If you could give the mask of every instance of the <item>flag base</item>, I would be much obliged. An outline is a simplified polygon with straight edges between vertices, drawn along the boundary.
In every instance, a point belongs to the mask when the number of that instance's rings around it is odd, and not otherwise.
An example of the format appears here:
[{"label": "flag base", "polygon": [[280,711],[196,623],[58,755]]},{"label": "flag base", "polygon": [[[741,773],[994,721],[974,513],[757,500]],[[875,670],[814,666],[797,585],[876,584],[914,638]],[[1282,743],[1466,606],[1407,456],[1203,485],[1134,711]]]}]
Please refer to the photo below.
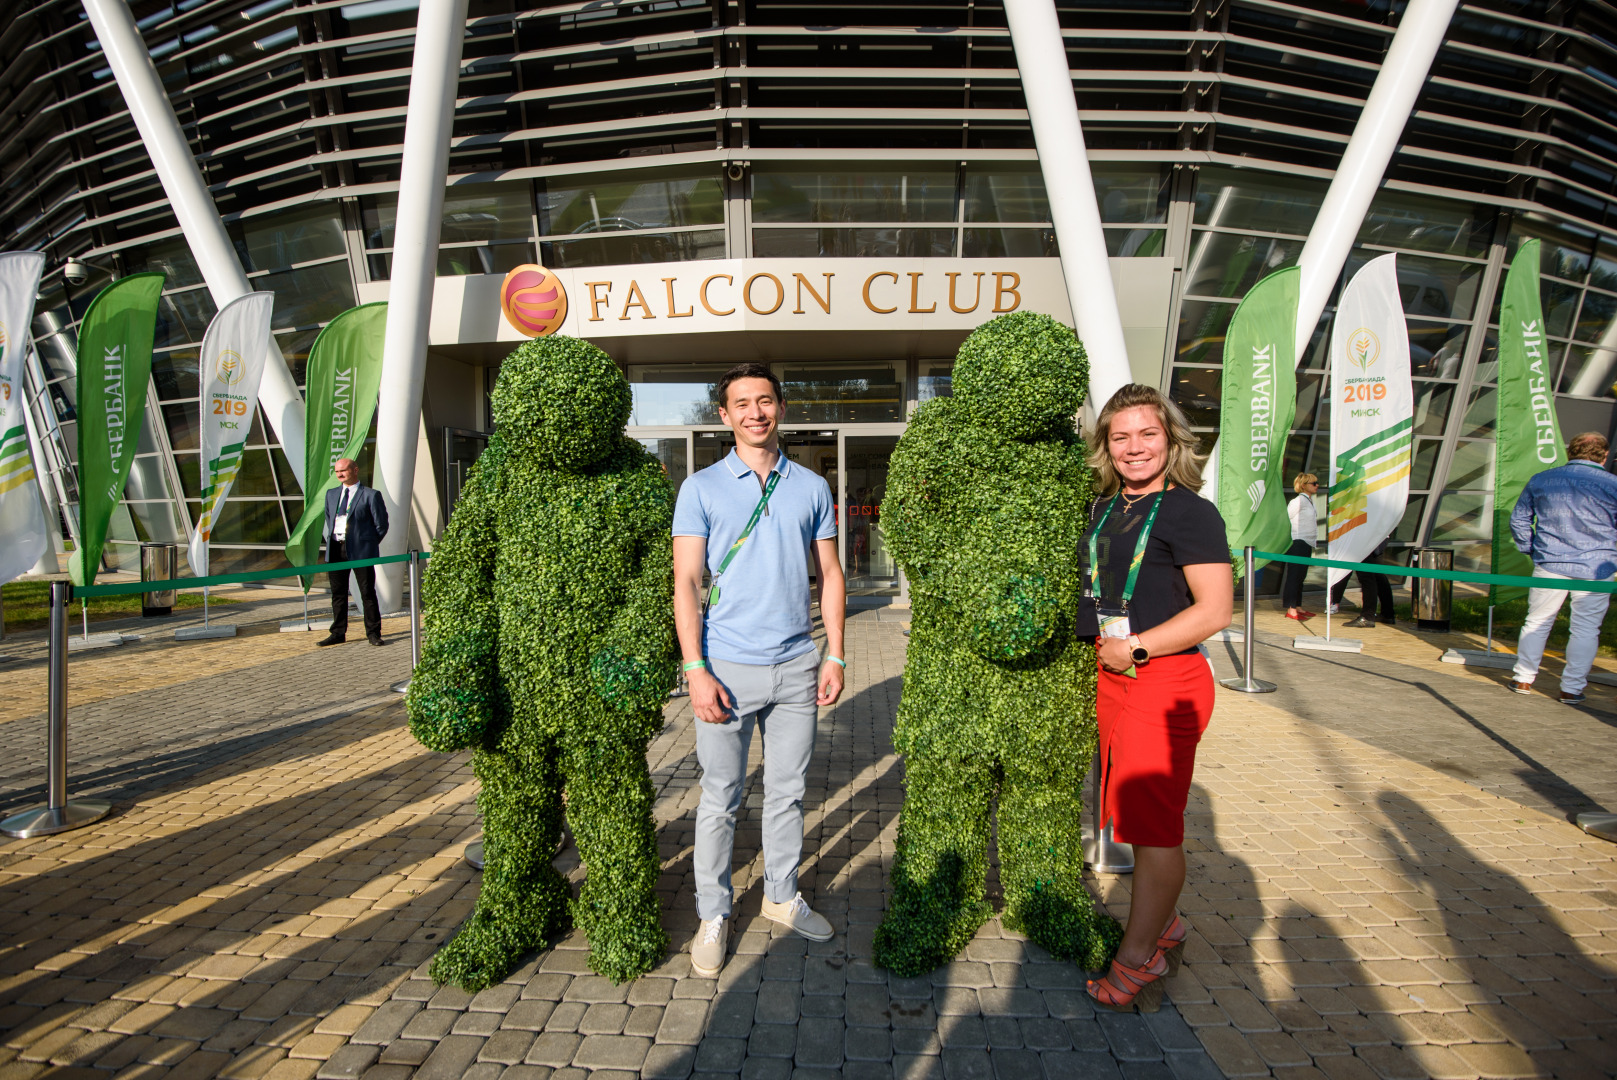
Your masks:
[{"label": "flag base", "polygon": [[20,812],[0,822],[0,832],[12,837],[23,839],[60,833],[86,826],[106,816],[111,810],[111,802],[97,799],[72,800],[59,807],[42,806]]},{"label": "flag base", "polygon": [[92,650],[120,646],[127,643],[134,643],[141,640],[141,635],[127,635],[113,632],[93,634],[88,636],[68,637],[68,647],[70,652]]},{"label": "flag base", "polygon": [[1294,640],[1294,648],[1300,650],[1354,653],[1362,652],[1362,641],[1358,639],[1324,638],[1309,636],[1296,636]]},{"label": "flag base", "polygon": [[321,625],[312,620],[308,621],[301,619],[283,620],[279,623],[279,632],[284,633],[313,631],[321,629]]},{"label": "flag base", "polygon": [[468,844],[464,850],[464,857],[469,864],[480,871],[485,865],[483,841],[479,840]]},{"label": "flag base", "polygon": [[1578,826],[1589,834],[1608,841],[1617,842],[1617,814],[1594,812],[1577,814],[1575,821]]},{"label": "flag base", "polygon": [[237,636],[237,627],[233,624],[224,624],[211,626],[178,628],[173,634],[176,641],[201,640],[233,638]]},{"label": "flag base", "polygon": [[1440,658],[1443,663],[1460,664],[1468,666],[1501,669],[1513,668],[1516,661],[1516,654],[1451,648],[1444,652]]}]

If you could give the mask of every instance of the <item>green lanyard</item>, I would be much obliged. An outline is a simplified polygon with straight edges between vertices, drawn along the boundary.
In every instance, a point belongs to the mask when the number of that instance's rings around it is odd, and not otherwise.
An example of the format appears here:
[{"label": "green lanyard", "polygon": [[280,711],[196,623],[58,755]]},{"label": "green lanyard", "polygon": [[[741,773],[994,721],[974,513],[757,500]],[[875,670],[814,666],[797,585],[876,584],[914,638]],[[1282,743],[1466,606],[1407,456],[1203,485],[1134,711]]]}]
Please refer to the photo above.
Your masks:
[{"label": "green lanyard", "polygon": [[762,496],[740,536],[730,547],[713,576],[713,580],[704,605],[704,612],[714,604],[719,597],[719,579],[755,528],[763,513],[781,475],[778,471],[772,471],[763,489]]},{"label": "green lanyard", "polygon": [[[1147,514],[1132,557],[1122,598],[1122,607],[1126,611],[1133,594],[1154,520],[1157,514],[1164,492],[1158,492]],[[1090,577],[1085,589],[1085,597],[1098,597],[1097,591],[1100,572],[1098,562],[1098,537],[1113,507],[1120,496],[1115,495],[1088,538],[1088,550],[1090,565]]]}]

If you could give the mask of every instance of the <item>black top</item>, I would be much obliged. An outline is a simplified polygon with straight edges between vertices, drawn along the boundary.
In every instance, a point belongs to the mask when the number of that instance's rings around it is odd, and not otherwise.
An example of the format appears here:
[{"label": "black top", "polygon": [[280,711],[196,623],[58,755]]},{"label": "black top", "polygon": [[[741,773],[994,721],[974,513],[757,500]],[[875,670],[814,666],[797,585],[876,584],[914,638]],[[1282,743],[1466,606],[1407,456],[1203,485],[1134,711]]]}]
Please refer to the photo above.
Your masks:
[{"label": "black top", "polygon": [[[1138,634],[1166,622],[1194,603],[1181,567],[1188,565],[1230,562],[1224,522],[1214,504],[1187,489],[1175,487],[1166,491],[1152,528],[1129,609],[1131,633]],[[1106,608],[1119,608],[1137,538],[1155,495],[1148,495],[1127,509],[1119,496],[1096,543],[1100,566],[1099,593]],[[1095,599],[1081,599],[1075,630],[1079,636],[1092,637],[1099,633]],[[1107,498],[1094,503],[1090,526],[1078,546],[1083,583],[1089,582],[1089,536],[1107,506]]]}]

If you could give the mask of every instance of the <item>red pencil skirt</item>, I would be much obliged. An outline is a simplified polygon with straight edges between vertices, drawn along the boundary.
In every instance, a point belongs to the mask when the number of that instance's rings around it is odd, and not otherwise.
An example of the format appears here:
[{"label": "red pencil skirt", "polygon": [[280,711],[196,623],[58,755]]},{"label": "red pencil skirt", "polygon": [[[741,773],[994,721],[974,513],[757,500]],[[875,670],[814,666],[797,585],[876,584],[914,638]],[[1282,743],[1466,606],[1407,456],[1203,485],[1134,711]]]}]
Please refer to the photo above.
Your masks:
[{"label": "red pencil skirt", "polygon": [[1210,664],[1200,653],[1155,657],[1139,668],[1137,680],[1100,668],[1097,701],[1101,769],[1100,800],[1095,819],[1101,827],[1111,821],[1115,840],[1144,846],[1173,847],[1184,842],[1184,817],[1197,746],[1210,718],[1214,700],[1214,685]]}]

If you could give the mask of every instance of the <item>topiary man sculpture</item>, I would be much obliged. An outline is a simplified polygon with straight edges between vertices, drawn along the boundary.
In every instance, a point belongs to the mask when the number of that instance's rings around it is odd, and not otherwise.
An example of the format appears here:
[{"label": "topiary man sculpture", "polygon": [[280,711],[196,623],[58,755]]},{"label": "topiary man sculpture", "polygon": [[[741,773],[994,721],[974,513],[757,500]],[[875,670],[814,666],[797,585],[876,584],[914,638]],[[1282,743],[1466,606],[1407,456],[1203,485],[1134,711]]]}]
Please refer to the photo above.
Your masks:
[{"label": "topiary man sculpture", "polygon": [[[472,748],[484,826],[485,866],[476,910],[432,963],[432,977],[474,992],[501,980],[523,957],[573,920],[588,936],[592,969],[620,983],[662,962],[668,943],[655,890],[660,868],[651,813],[653,794],[645,755],[675,677],[677,658],[672,610],[671,487],[658,461],[622,432],[630,412],[630,387],[609,357],[586,341],[550,336],[526,343],[505,360],[491,401],[497,430],[473,470],[428,566],[424,587],[426,638],[407,698],[411,730],[421,743],[438,752]],[[587,872],[578,900],[551,862],[562,831],[564,790],[567,816]]]},{"label": "topiary man sculpture", "polygon": [[1073,332],[1047,316],[1018,312],[986,322],[961,345],[953,375],[953,397],[936,399],[918,409],[892,456],[881,516],[884,538],[911,583],[912,629],[893,745],[905,760],[906,782],[888,910],[874,940],[874,962],[902,976],[921,974],[955,958],[991,913],[985,894],[989,814],[996,799],[1004,923],[1059,956],[1095,969],[1104,966],[1122,935],[1115,921],[1097,910],[1082,882],[1080,788],[1096,746],[1094,648],[1073,634],[1080,587],[1076,548],[1088,513],[1089,475],[1073,420],[1087,390],[1087,360]]}]

